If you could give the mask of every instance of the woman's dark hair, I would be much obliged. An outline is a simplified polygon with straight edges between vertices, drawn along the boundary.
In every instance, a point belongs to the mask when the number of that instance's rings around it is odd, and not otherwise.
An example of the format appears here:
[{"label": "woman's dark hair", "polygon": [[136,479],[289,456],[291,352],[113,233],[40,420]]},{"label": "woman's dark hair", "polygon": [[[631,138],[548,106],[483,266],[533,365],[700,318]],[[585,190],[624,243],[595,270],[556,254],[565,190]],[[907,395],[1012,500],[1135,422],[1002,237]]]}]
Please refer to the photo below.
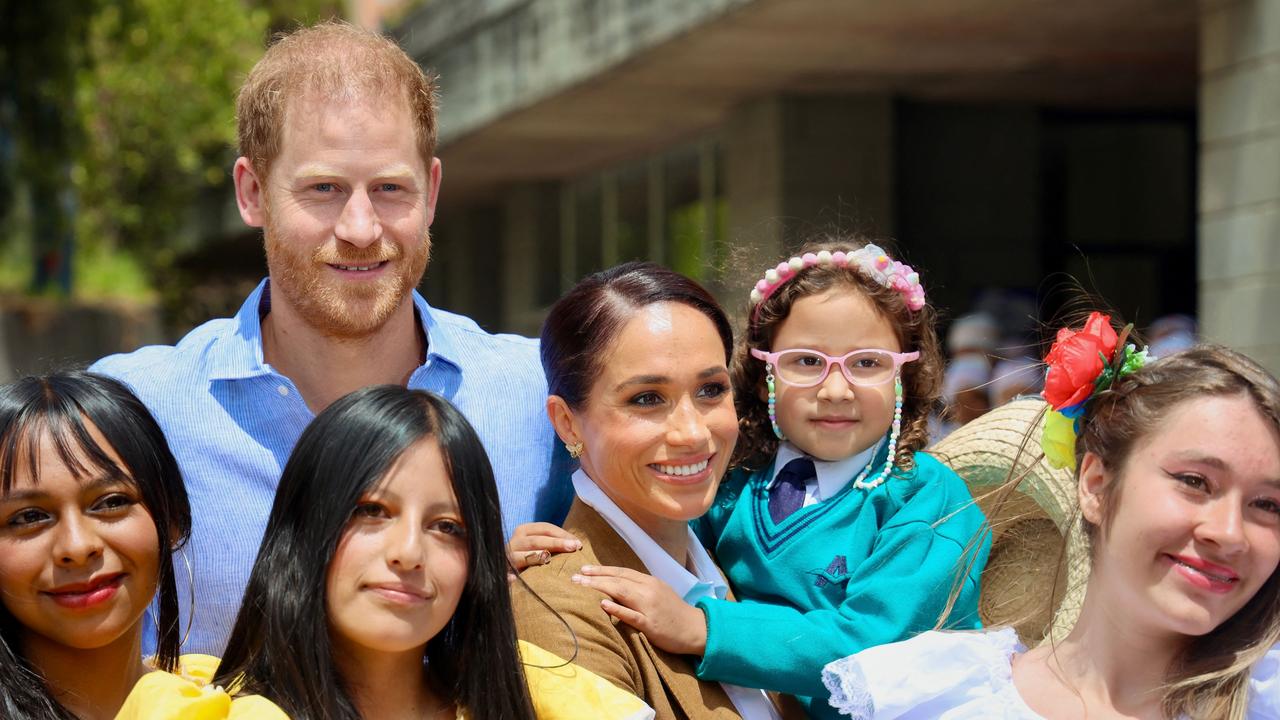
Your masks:
[{"label": "woman's dark hair", "polygon": [[[0,387],[0,497],[9,495],[17,477],[24,475],[39,483],[39,444],[50,441],[64,464],[77,480],[107,475],[135,486],[154,523],[158,540],[158,606],[156,667],[170,672],[176,668],[180,649],[179,609],[171,552],[185,542],[191,530],[191,512],[180,472],[162,431],[148,410],[126,386],[114,379],[82,371],[69,371],[26,377]],[[53,697],[40,671],[19,654],[20,624],[0,603],[0,695],[0,718],[37,720],[73,718]],[[95,427],[109,447],[101,446],[90,433]],[[113,450],[123,463],[123,468],[107,454]]]},{"label": "woman's dark hair", "polygon": [[[755,470],[769,463],[777,452],[779,441],[772,429],[767,406],[760,394],[765,386],[765,365],[750,354],[752,349],[771,351],[774,338],[796,300],[835,288],[853,289],[866,297],[892,327],[903,352],[919,351],[919,360],[902,365],[903,405],[901,434],[898,442],[895,463],[899,468],[910,469],[913,465],[913,453],[928,445],[928,417],[937,405],[944,371],[944,360],[936,330],[936,313],[930,304],[916,311],[910,310],[900,292],[883,286],[855,267],[832,265],[806,267],[755,308],[748,308],[748,326],[735,351],[732,373],[736,407],[740,420],[740,436],[733,463]],[[853,238],[834,238],[804,245],[796,254],[857,250],[867,244],[864,240]]]},{"label": "woman's dark hair", "polygon": [[666,302],[684,304],[702,313],[712,322],[723,344],[727,364],[732,352],[733,340],[731,326],[723,310],[711,294],[695,281],[655,263],[638,261],[623,264],[585,277],[553,305],[541,330],[541,359],[550,395],[560,396],[571,408],[581,408],[601,370],[601,364],[606,350],[637,310],[653,304]]},{"label": "woman's dark hair", "polygon": [[534,718],[521,668],[507,583],[508,570],[497,489],[490,463],[478,436],[460,412],[438,395],[391,385],[368,387],[343,397],[319,414],[302,434],[283,471],[265,533],[231,637],[214,683],[269,698],[294,720],[357,720],[360,716],[334,660],[326,610],[326,579],[331,561],[359,499],[374,488],[406,450],[424,438],[436,439],[466,528],[468,575],[457,609],[445,628],[427,643],[424,679],[442,697],[461,706],[473,720]]}]

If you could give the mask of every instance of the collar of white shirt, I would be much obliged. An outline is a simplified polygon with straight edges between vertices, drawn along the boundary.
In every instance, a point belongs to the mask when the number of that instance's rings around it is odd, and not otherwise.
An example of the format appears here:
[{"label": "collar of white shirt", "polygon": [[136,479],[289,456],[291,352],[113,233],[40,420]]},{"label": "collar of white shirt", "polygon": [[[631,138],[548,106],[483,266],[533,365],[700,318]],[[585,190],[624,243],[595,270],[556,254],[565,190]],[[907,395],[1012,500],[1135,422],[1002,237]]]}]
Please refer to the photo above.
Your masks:
[{"label": "collar of white shirt", "polygon": [[727,582],[693,533],[689,530],[689,555],[695,572],[691,572],[669,554],[615,504],[580,468],[571,476],[574,488],[579,498],[603,517],[635,553],[652,576],[664,582],[691,605],[708,594],[722,600],[727,596]]},{"label": "collar of white shirt", "polygon": [[[816,502],[825,500],[840,492],[873,458],[885,440],[882,439],[867,449],[850,457],[835,461],[823,461],[812,458],[816,472],[816,479],[806,482],[806,505],[810,504],[809,498]],[[784,441],[780,445],[776,455],[773,472],[768,488],[771,490],[777,482],[778,475],[788,462],[794,459],[809,456],[788,441]]]}]

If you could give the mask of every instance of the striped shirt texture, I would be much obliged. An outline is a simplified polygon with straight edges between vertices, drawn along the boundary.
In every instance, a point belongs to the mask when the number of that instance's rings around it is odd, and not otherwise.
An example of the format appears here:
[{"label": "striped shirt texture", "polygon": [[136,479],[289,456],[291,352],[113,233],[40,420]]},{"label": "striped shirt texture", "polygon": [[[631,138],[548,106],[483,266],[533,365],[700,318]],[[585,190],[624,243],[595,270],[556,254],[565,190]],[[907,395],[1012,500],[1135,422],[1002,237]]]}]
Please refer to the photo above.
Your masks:
[{"label": "striped shirt texture", "polygon": [[[301,432],[314,417],[293,383],[264,362],[260,320],[269,308],[269,284],[264,279],[233,318],[215,319],[194,329],[174,346],[151,346],[99,360],[90,370],[115,377],[130,385],[157,419],[181,468],[192,506],[193,530],[189,545],[173,559],[184,628],[192,624],[183,652],[220,656],[230,634],[265,528],[280,474]],[[572,499],[570,460],[556,439],[545,412],[546,386],[535,339],[486,332],[469,318],[432,308],[415,290],[412,301],[429,343],[426,361],[412,373],[407,386],[439,393],[459,408],[476,429],[490,457],[498,486],[507,537],[519,523],[537,520],[561,523]],[[144,652],[155,651],[151,613],[145,614]]]}]

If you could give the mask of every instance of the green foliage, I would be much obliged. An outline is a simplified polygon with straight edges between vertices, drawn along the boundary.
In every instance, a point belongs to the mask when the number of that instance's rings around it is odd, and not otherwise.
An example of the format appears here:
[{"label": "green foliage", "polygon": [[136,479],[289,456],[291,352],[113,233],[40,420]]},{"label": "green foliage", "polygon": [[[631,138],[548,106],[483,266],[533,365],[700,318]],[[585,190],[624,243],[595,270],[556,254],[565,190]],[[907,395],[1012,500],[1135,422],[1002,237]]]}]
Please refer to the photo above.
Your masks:
[{"label": "green foliage", "polygon": [[228,180],[229,148],[235,144],[234,95],[241,80],[261,54],[268,18],[266,10],[248,10],[240,0],[129,0],[105,6],[89,20],[85,49],[86,61],[76,78],[74,112],[86,140],[70,172],[80,199],[75,231],[86,259],[121,248],[142,257],[153,270],[164,270],[181,247],[180,232],[192,218],[192,207],[200,196],[220,192]]},{"label": "green foliage", "polygon": [[[726,221],[727,205],[723,199],[715,199],[711,211],[711,220],[716,226],[707,228],[707,211],[702,201],[696,201],[671,210],[668,215],[669,242],[667,263],[670,267],[687,276],[705,282],[716,280],[727,259],[727,243],[724,237],[724,229],[727,225]],[[704,257],[704,251],[709,252],[709,257]]]},{"label": "green foliage", "polygon": [[[68,166],[79,137],[70,107],[76,68],[83,64],[83,40],[87,16],[95,12],[101,0],[49,0],[29,3],[0,3],[0,165],[0,230],[5,240],[5,259],[25,253],[33,260],[26,268],[34,290],[67,277],[59,271],[71,238],[67,209],[70,200]],[[28,204],[20,209],[15,202],[21,188]]]},{"label": "green foliage", "polygon": [[269,17],[268,26],[272,33],[291,30],[297,27],[310,25],[320,21],[343,17],[343,0],[257,0],[254,4],[267,12]]},{"label": "green foliage", "polygon": [[241,80],[261,55],[270,33],[341,15],[343,0],[43,0],[0,4],[0,262],[0,289],[25,288],[41,292],[74,279],[76,295],[151,298],[154,277],[162,277],[181,253],[220,230],[215,224],[229,197],[229,174],[235,141],[234,99]]}]

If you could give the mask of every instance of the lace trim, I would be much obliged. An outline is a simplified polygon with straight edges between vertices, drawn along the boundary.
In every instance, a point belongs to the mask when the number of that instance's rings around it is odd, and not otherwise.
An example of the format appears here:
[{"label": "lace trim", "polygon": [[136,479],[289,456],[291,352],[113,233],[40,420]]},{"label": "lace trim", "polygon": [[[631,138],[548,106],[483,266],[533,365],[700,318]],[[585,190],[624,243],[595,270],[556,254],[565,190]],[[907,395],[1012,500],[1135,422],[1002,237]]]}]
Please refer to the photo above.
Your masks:
[{"label": "lace trim", "polygon": [[849,656],[828,664],[823,670],[823,681],[830,694],[829,704],[842,714],[847,715],[854,720],[871,720],[875,712],[873,699],[866,684],[865,677],[855,657]]},{"label": "lace trim", "polygon": [[986,633],[989,644],[996,655],[989,667],[992,679],[998,681],[998,685],[1012,684],[1012,676],[1011,661],[1013,656],[1023,653],[1026,649],[1017,636],[1016,631],[1010,628]]}]

